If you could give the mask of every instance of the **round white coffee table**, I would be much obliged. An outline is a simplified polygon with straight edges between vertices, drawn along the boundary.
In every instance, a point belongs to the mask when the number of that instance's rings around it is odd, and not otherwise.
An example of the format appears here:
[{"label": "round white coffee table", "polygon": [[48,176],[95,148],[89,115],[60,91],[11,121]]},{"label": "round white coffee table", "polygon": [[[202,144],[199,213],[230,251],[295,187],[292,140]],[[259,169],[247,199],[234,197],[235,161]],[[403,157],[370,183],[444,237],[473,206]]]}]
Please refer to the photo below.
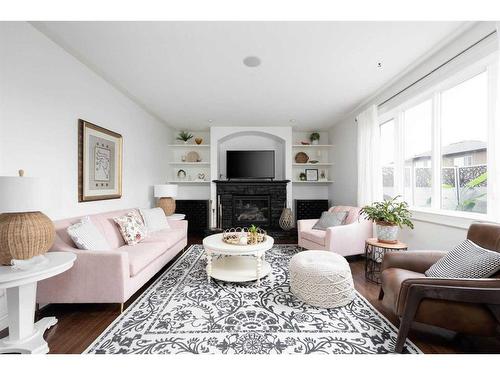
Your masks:
[{"label": "round white coffee table", "polygon": [[49,349],[47,343],[43,337],[45,330],[56,324],[58,320],[54,317],[45,317],[34,324],[34,318],[37,282],[51,277],[61,273],[72,267],[76,258],[75,254],[68,252],[49,252],[44,255],[48,261],[44,263],[27,270],[19,270],[9,266],[0,266],[0,288],[7,290],[8,319],[9,327],[9,336],[0,340],[0,353],[48,353]]},{"label": "round white coffee table", "polygon": [[260,285],[260,279],[268,275],[271,271],[271,266],[265,261],[264,256],[266,251],[272,248],[275,240],[271,237],[266,235],[266,240],[261,243],[253,245],[234,245],[228,244],[222,241],[222,234],[218,233],[204,238],[203,243],[207,258],[207,275],[209,283],[212,278],[224,281],[233,282],[244,282],[256,280],[258,285]]}]

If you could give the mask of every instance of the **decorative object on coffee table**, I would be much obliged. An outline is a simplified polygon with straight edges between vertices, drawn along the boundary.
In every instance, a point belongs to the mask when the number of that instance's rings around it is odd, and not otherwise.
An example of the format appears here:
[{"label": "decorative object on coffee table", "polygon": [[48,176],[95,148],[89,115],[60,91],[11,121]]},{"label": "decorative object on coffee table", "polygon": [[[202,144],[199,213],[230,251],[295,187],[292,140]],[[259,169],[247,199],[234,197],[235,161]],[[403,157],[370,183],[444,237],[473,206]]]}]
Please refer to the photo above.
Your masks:
[{"label": "decorative object on coffee table", "polygon": [[293,294],[300,300],[314,306],[325,308],[334,308],[346,305],[352,301],[356,296],[352,276],[349,265],[345,258],[338,254],[329,251],[317,250],[307,250],[299,253],[293,256],[290,262],[289,268],[290,282],[290,288]]},{"label": "decorative object on coffee table", "polygon": [[222,239],[225,243],[235,245],[252,245],[266,241],[267,235],[266,231],[253,225],[250,227],[240,227],[227,229],[223,231]]},{"label": "decorative object on coffee table", "polygon": [[298,152],[295,156],[295,162],[298,163],[302,164],[303,163],[307,163],[308,159],[309,161],[309,156],[304,152]]},{"label": "decorative object on coffee table", "polygon": [[[206,270],[209,283],[211,278],[231,282],[243,282],[256,280],[259,287],[260,279],[271,273],[271,267],[268,262],[264,259],[265,252],[272,248],[274,244],[274,239],[269,236],[262,242],[251,245],[243,246],[225,243],[223,240],[223,234],[219,233],[204,238],[203,244],[207,258],[207,265]],[[218,255],[223,255],[223,257],[212,258]]]},{"label": "decorative object on coffee table", "polygon": [[398,243],[397,237],[399,228],[406,226],[413,230],[414,226],[410,219],[411,217],[407,202],[397,200],[401,197],[399,196],[394,197],[394,198],[380,202],[375,202],[371,205],[363,207],[359,214],[376,223],[377,237],[379,242],[394,244]]},{"label": "decorative object on coffee table", "polygon": [[158,207],[161,207],[164,211],[166,216],[169,216],[175,213],[175,202],[174,198],[177,196],[178,190],[178,185],[172,184],[165,184],[161,185],[154,185],[154,195],[158,200]]},{"label": "decorative object on coffee table", "polygon": [[310,139],[313,145],[317,145],[319,144],[320,134],[318,132],[314,132],[310,135]]},{"label": "decorative object on coffee table", "polygon": [[203,140],[204,139],[200,137],[196,137],[195,139],[195,143],[198,145],[202,144]]},{"label": "decorative object on coffee table", "polygon": [[49,250],[54,241],[55,231],[53,223],[46,215],[39,211],[41,205],[39,179],[31,177],[24,177],[24,171],[20,170],[19,177],[11,176],[0,176],[0,264],[10,265],[12,260],[26,260],[38,255],[43,255]]},{"label": "decorative object on coffee table", "polygon": [[318,169],[305,169],[306,176],[306,180],[309,181],[318,181]]},{"label": "decorative object on coffee table", "polygon": [[375,283],[380,284],[380,274],[381,266],[384,256],[387,252],[398,251],[405,251],[409,248],[405,243],[398,241],[394,244],[392,244],[381,242],[376,238],[370,238],[365,241],[365,278],[370,281]]},{"label": "decorative object on coffee table", "polygon": [[283,210],[279,220],[279,224],[280,226],[283,230],[287,231],[291,230],[294,226],[293,214],[291,209],[287,207],[286,206]]},{"label": "decorative object on coffee table", "polygon": [[79,118],[78,155],[78,190],[79,202],[122,198],[122,136],[112,131],[93,124]]},{"label": "decorative object on coffee table", "polygon": [[186,144],[189,140],[193,138],[193,136],[190,132],[184,131],[180,131],[176,139],[185,143]]}]

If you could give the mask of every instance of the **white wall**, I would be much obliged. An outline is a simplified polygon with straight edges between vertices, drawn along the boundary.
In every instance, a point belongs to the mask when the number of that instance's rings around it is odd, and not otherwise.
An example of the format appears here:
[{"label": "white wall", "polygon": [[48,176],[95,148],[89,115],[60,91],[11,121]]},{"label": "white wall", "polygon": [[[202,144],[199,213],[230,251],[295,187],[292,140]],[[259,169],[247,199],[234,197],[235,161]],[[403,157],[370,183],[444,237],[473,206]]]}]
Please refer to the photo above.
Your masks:
[{"label": "white wall", "polygon": [[[335,204],[342,204],[355,205],[357,200],[357,129],[354,117],[373,103],[377,104],[382,102],[429,72],[493,30],[495,25],[489,22],[478,23],[478,24],[457,37],[383,89],[330,129],[330,142],[335,144],[333,155],[334,164],[332,168],[335,182],[330,188],[330,200]],[[447,219],[439,218],[433,218],[428,215],[415,215],[414,219],[415,227],[414,231],[404,230],[400,235],[401,240],[407,242],[411,249],[438,249],[447,250],[455,246],[465,238],[467,230],[463,222],[457,224],[454,220],[450,225],[442,223]],[[383,111],[392,107],[428,88],[440,80],[448,77],[474,60],[478,60],[493,50],[495,43],[490,40],[469,53],[463,55],[453,63],[448,65],[384,106]]]},{"label": "white wall", "polygon": [[[26,22],[2,22],[0,26],[0,132],[0,175],[16,175],[18,169],[24,169],[27,175],[42,177],[46,188],[45,214],[54,219],[123,208],[153,205],[152,184],[164,182],[167,175],[167,145],[171,140],[171,130],[148,113]],[[81,203],[77,202],[77,124],[79,117],[86,120],[119,133],[123,136],[123,195],[121,199]]]}]

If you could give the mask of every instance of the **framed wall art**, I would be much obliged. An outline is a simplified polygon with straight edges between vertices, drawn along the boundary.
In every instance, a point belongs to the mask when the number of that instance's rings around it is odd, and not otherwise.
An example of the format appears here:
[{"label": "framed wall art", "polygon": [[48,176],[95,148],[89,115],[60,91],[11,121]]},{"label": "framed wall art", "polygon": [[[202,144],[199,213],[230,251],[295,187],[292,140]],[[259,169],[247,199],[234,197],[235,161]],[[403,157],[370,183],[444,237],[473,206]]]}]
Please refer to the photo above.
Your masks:
[{"label": "framed wall art", "polygon": [[119,134],[86,121],[79,119],[78,144],[78,190],[79,202],[113,199],[121,198],[122,192],[122,136]]}]

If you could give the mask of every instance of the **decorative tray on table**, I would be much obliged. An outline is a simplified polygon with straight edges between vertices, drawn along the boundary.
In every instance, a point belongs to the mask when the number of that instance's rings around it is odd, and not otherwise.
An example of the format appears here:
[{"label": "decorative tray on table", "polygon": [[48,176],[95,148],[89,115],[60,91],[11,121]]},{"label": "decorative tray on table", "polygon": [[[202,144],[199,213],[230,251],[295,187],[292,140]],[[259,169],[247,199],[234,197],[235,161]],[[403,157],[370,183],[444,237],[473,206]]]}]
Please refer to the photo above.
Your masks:
[{"label": "decorative tray on table", "polygon": [[224,230],[222,240],[226,243],[234,245],[239,245],[244,246],[249,245],[253,245],[264,242],[266,241],[267,235],[266,231],[260,228],[255,228],[253,229],[245,227],[238,227]]}]

